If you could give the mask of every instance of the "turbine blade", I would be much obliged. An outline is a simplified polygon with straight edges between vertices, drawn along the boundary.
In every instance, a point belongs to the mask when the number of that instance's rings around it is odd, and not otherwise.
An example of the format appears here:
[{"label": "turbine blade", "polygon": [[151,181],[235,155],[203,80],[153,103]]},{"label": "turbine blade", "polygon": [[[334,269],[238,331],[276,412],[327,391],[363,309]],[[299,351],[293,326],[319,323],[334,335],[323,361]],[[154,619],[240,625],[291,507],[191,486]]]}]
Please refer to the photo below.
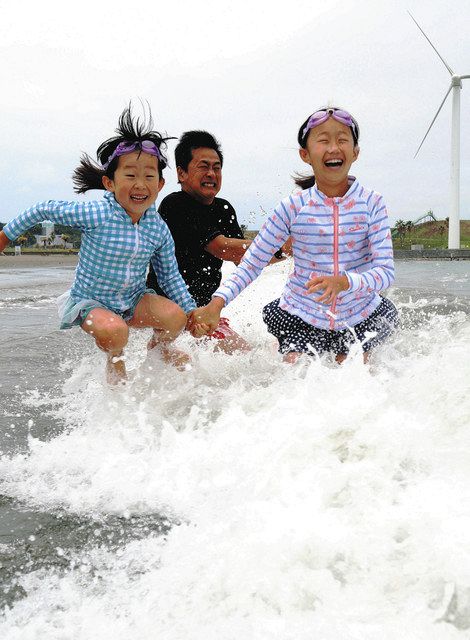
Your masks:
[{"label": "turbine blade", "polygon": [[451,76],[455,75],[454,72],[438,51],[436,47],[434,45],[421,27],[413,16],[409,10],[408,11],[408,12],[410,16],[426,39],[437,54],[449,72]]},{"label": "turbine blade", "polygon": [[414,156],[415,159],[417,156],[423,144],[431,129],[441,110],[449,94],[452,89],[452,84],[451,84],[445,96],[434,117],[431,123]]}]

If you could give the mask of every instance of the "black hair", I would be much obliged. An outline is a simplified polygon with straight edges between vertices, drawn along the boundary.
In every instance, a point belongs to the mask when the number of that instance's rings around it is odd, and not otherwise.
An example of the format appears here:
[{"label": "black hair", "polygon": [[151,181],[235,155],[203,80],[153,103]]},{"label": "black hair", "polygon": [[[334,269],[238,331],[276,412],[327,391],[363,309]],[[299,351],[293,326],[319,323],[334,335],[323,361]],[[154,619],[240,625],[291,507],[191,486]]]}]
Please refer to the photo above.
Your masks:
[{"label": "black hair", "polygon": [[175,161],[176,167],[179,167],[185,171],[187,171],[188,166],[192,159],[192,154],[195,149],[200,148],[209,148],[215,150],[219,157],[221,165],[223,165],[223,156],[220,144],[214,136],[206,131],[198,130],[183,132],[175,149]]},{"label": "black hair", "polygon": [[[315,184],[315,175],[304,175],[297,172],[294,177],[294,181],[302,190],[310,188]],[[304,132],[307,125],[312,114],[302,123],[299,129],[297,137],[297,140],[300,147],[305,149],[309,132],[309,131]],[[358,145],[360,130],[357,121],[351,116],[353,122],[353,126],[349,127],[353,136],[354,148]],[[331,109],[335,110],[339,108],[336,107],[323,107],[315,111],[318,111]]]},{"label": "black hair", "polygon": [[[72,177],[75,193],[83,193],[92,189],[106,190],[101,181],[104,175],[113,180],[115,171],[118,165],[119,157],[114,158],[105,170],[103,166],[121,142],[142,142],[147,140],[152,142],[161,150],[166,148],[166,141],[173,138],[163,136],[158,132],[153,130],[153,122],[150,110],[147,123],[139,118],[133,119],[131,104],[120,115],[116,131],[117,135],[103,142],[98,148],[96,152],[98,163],[92,160],[88,154],[82,154],[79,165],[75,170]],[[158,159],[159,178],[163,177],[162,171],[168,165],[162,153],[163,159]]]}]

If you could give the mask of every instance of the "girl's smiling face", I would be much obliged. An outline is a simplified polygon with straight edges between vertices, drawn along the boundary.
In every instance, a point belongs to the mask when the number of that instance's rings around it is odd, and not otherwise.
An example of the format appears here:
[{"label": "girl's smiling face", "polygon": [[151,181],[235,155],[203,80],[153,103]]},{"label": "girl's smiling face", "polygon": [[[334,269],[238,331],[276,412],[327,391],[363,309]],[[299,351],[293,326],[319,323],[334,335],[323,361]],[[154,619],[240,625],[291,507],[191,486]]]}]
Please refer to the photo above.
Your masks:
[{"label": "girl's smiling face", "polygon": [[342,197],[348,190],[348,176],[351,165],[357,158],[359,154],[359,146],[355,146],[351,130],[348,126],[330,117],[323,123],[309,131],[306,143],[306,148],[299,149],[299,154],[303,161],[311,165],[315,176],[316,185],[321,192],[330,197]]},{"label": "girl's smiling face", "polygon": [[159,192],[164,187],[164,179],[159,177],[157,157],[143,152],[136,151],[119,157],[113,179],[104,175],[102,180],[104,188],[113,193],[117,202],[122,206],[134,222],[138,221],[145,211],[155,202]]}]

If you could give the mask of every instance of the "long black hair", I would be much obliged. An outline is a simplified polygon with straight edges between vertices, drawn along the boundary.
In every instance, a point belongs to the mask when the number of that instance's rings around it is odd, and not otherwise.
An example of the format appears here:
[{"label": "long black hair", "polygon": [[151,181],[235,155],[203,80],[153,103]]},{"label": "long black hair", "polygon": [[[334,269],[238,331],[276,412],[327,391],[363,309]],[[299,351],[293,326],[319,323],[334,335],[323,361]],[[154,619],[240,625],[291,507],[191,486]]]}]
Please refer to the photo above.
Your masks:
[{"label": "long black hair", "polygon": [[[299,186],[302,190],[310,188],[315,184],[315,175],[305,175],[297,173],[293,176],[295,184]],[[300,147],[306,149],[307,141],[309,131],[303,133],[308,123],[311,116],[309,116],[302,124],[299,129],[297,137],[297,140]],[[356,120],[351,116],[354,126],[350,128],[353,138],[354,146],[358,146],[359,134],[359,126]],[[331,109],[337,109],[337,107],[323,107],[315,111]]]},{"label": "long black hair", "polygon": [[[150,110],[147,121],[132,117],[131,104],[121,113],[116,130],[117,135],[103,142],[98,148],[96,153],[99,164],[92,160],[89,155],[85,153],[81,157],[79,166],[75,170],[72,177],[75,193],[83,193],[92,189],[106,190],[102,183],[103,175],[113,179],[118,163],[119,157],[114,158],[105,170],[103,166],[121,142],[141,142],[147,140],[153,142],[162,152],[162,147],[166,150],[166,141],[173,138],[163,136],[157,131],[153,131],[153,122]],[[159,178],[163,177],[162,171],[168,165],[165,159],[158,159]]]}]

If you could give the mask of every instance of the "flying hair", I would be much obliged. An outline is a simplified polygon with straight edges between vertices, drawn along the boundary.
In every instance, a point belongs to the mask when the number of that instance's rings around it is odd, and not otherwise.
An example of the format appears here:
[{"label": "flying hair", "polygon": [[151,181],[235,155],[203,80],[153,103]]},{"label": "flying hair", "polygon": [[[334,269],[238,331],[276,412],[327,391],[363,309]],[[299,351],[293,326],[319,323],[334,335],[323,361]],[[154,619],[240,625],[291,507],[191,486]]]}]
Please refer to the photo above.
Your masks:
[{"label": "flying hair", "polygon": [[104,175],[113,180],[115,171],[118,165],[119,157],[114,158],[105,170],[103,166],[108,160],[119,144],[123,142],[133,143],[147,141],[153,142],[161,152],[163,159],[158,161],[159,178],[163,177],[163,169],[168,165],[163,152],[167,148],[166,142],[174,137],[165,137],[157,131],[153,130],[153,121],[149,107],[147,118],[133,117],[131,103],[119,116],[118,125],[115,131],[117,135],[104,141],[98,148],[96,154],[98,162],[94,161],[88,154],[84,153],[81,157],[79,166],[75,170],[72,177],[75,193],[83,193],[93,189],[106,190],[101,181]]}]

